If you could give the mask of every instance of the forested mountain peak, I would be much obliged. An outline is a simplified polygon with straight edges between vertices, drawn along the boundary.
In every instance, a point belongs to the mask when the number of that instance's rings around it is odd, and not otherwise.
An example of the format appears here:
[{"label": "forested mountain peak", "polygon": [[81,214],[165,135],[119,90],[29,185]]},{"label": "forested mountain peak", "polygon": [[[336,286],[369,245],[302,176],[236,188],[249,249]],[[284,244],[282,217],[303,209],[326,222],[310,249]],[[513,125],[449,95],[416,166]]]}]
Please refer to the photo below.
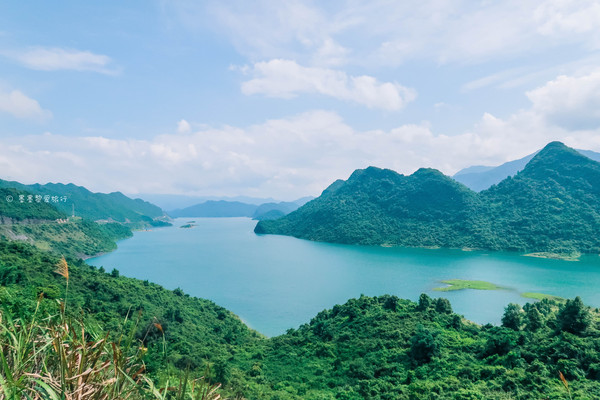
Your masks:
[{"label": "forested mountain peak", "polygon": [[537,179],[553,179],[568,187],[578,180],[583,180],[591,184],[595,184],[600,183],[600,163],[589,158],[560,142],[551,142],[540,151],[526,166],[520,174],[526,177]]},{"label": "forested mountain peak", "polygon": [[594,239],[600,227],[600,164],[559,142],[551,142],[538,153],[520,173],[484,191],[477,193],[435,169],[421,168],[411,175],[405,176],[391,170],[372,167],[355,171],[347,181],[335,181],[321,196],[282,219],[257,224],[255,232],[282,234],[314,240],[355,244],[413,246],[432,246],[537,252],[600,252],[600,239]]}]

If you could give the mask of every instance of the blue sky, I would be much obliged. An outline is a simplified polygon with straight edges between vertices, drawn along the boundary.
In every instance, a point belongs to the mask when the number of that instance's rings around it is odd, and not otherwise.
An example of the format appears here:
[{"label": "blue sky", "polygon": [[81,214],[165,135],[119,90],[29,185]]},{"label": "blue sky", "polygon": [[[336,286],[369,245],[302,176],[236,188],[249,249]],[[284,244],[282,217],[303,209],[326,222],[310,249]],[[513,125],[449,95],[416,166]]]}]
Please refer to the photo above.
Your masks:
[{"label": "blue sky", "polygon": [[0,166],[3,178],[27,182],[72,182],[100,191],[230,196],[240,195],[286,199],[319,194],[332,180],[347,178],[354,169],[374,165],[410,174],[420,167],[435,167],[448,175],[474,164],[496,165],[529,154],[555,139],[574,147],[600,151],[600,3],[596,1],[385,1],[183,1],[0,2]]}]

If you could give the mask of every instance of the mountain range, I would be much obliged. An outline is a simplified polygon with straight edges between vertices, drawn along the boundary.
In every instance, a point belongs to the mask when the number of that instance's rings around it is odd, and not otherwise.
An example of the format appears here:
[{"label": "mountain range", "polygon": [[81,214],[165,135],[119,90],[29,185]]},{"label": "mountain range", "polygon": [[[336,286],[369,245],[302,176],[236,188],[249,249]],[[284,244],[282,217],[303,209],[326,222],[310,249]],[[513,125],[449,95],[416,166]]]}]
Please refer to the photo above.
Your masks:
[{"label": "mountain range", "polygon": [[0,180],[0,239],[30,243],[42,250],[48,250],[68,256],[83,258],[116,249],[115,241],[132,235],[132,229],[169,225],[166,215],[159,207],[139,199],[131,199],[119,192],[109,193],[93,193],[83,187],[72,184],[38,184],[28,185],[12,181]]},{"label": "mountain range", "polygon": [[214,200],[209,200],[186,208],[173,210],[167,213],[172,217],[249,217],[257,220],[268,219],[276,219],[288,214],[312,199],[312,197],[304,197],[292,202],[269,202],[258,204],[251,204],[238,201]]},{"label": "mountain range", "polygon": [[[41,184],[37,183],[29,185],[13,181],[0,180],[0,188],[12,188],[27,192],[34,196],[33,201],[37,201],[35,196],[41,196],[38,202],[44,202],[53,206],[60,211],[68,215],[73,215],[90,220],[101,220],[125,223],[152,224],[152,222],[165,216],[164,212],[155,205],[140,199],[132,199],[119,192],[106,193],[93,193],[84,187],[71,184],[53,183]],[[26,197],[21,203],[28,203]],[[15,202],[19,202],[19,198],[14,198]]]},{"label": "mountain range", "polygon": [[[481,191],[487,189],[493,185],[497,184],[506,178],[514,176],[520,171],[524,169],[527,164],[538,152],[535,152],[520,159],[507,162],[498,166],[472,166],[461,170],[452,176],[455,180],[464,184],[471,189],[475,191]],[[600,161],[600,153],[588,150],[578,150],[577,151],[591,159],[596,161]]]},{"label": "mountain range", "polygon": [[572,253],[600,253],[600,170],[600,164],[559,142],[552,142],[532,157],[525,167],[513,177],[509,177],[488,189],[478,193],[434,169],[420,169],[410,176],[405,176],[390,170],[372,167],[354,172],[347,181],[336,181],[316,199],[284,217],[273,221],[260,221],[255,228],[256,233],[283,234],[311,240],[349,244],[482,249],[565,254]]},{"label": "mountain range", "polygon": [[[209,300],[197,299],[177,288],[171,291],[151,282],[121,276],[117,268],[110,271],[88,265],[79,256],[115,248],[112,240],[127,228],[123,223],[99,223],[78,217],[71,218],[47,201],[18,201],[32,194],[21,187],[1,188],[0,196],[0,398],[21,398],[21,393],[33,393],[40,398],[61,398],[46,381],[61,389],[58,377],[67,376],[72,383],[71,392],[82,393],[93,374],[114,369],[131,387],[132,398],[184,398],[187,384],[204,391],[188,398],[239,398],[270,400],[374,399],[448,399],[565,398],[593,398],[600,390],[599,314],[577,299],[564,301],[546,298],[534,304],[506,306],[501,326],[477,325],[454,313],[449,300],[421,295],[417,303],[388,295],[356,298],[322,311],[308,322],[270,339],[247,327],[237,316]],[[283,227],[317,240],[337,239],[343,243],[429,245],[468,245],[494,248],[549,247],[558,251],[577,249],[598,251],[600,164],[559,143],[551,143],[531,159],[521,172],[478,194],[434,169],[420,169],[409,177],[375,167],[355,171],[347,181],[336,180],[319,197],[279,220],[258,222],[257,228]],[[126,209],[127,201],[105,204],[97,212],[110,218],[136,211]],[[104,377],[94,387],[114,387]],[[96,197],[83,191],[82,203]],[[275,210],[268,203],[261,208],[266,214]],[[121,196],[99,196],[108,201]],[[29,234],[28,244],[19,238]],[[56,269],[62,263],[66,273]],[[373,243],[364,238],[373,235]]]}]

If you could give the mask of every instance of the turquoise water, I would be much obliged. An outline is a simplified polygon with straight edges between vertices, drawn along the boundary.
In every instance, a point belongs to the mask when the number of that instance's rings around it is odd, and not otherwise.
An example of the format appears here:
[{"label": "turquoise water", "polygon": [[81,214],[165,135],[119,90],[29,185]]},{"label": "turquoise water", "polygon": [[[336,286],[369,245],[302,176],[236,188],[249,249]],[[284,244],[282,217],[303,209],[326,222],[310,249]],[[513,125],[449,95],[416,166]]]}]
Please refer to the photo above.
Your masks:
[{"label": "turquoise water", "polygon": [[[590,256],[576,262],[525,257],[508,253],[490,253],[440,249],[408,249],[350,246],[311,242],[290,237],[253,234],[255,221],[245,218],[207,218],[195,219],[196,226],[190,229],[178,228],[194,219],[180,218],[170,227],[135,233],[133,237],[120,242],[115,252],[88,260],[92,265],[118,269],[122,275],[152,281],[170,289],[180,288],[190,295],[209,299],[235,313],[251,327],[268,336],[278,335],[309,321],[320,311],[361,295],[392,294],[415,301],[423,291],[433,297],[445,297],[450,300],[455,311],[478,323],[499,323],[504,307],[510,302],[523,303],[530,301],[520,296],[521,292],[539,292],[570,298],[579,295],[589,305],[600,307],[600,256]],[[497,291],[464,290],[438,293],[434,288],[444,286],[440,281],[453,278],[488,281],[510,289]]]}]

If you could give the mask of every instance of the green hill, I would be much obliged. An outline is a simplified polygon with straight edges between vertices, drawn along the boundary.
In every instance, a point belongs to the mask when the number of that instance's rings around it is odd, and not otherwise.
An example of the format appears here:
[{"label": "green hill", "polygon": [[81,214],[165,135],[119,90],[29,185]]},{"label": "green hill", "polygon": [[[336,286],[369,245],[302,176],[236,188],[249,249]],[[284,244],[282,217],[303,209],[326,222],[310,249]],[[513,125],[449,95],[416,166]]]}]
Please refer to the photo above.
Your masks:
[{"label": "green hill", "polygon": [[260,205],[253,213],[252,218],[256,220],[275,219],[279,218],[292,212],[300,207],[300,205],[294,202],[281,202],[277,203],[265,203]]},{"label": "green hill", "polygon": [[91,220],[105,220],[136,225],[151,225],[156,220],[164,216],[164,212],[158,207],[140,199],[132,199],[119,192],[107,193],[93,193],[84,187],[71,184],[54,183],[25,185],[19,182],[0,180],[0,188],[13,188],[28,192],[33,195],[48,196],[48,202],[67,215],[71,215],[74,211],[76,216]]},{"label": "green hill", "polygon": [[600,230],[600,164],[557,142],[548,145],[535,156],[520,173],[485,191],[477,193],[435,170],[421,169],[409,176],[372,167],[355,171],[347,181],[336,181],[319,197],[283,218],[272,221],[260,221],[255,228],[256,233],[284,234],[311,240],[353,244],[404,246],[432,246],[563,253],[575,252],[600,253],[600,237],[594,233]]},{"label": "green hill", "polygon": [[[117,270],[107,271],[90,266],[81,260],[67,258],[69,266],[68,302],[71,316],[77,320],[85,312],[87,325],[100,327],[105,332],[120,332],[122,324],[136,320],[139,311],[141,315],[136,334],[153,356],[146,359],[147,367],[154,371],[168,364],[185,369],[188,365],[192,368],[201,368],[209,361],[227,360],[245,343],[257,340],[261,336],[246,327],[235,315],[210,301],[191,297],[178,289],[171,291],[152,283],[120,276]],[[59,256],[54,253],[43,252],[27,244],[0,240],[0,312],[7,309],[16,314],[25,315],[32,313],[40,294],[44,293],[41,307],[51,313],[57,310],[57,299],[65,297],[65,279],[55,272]],[[169,359],[157,356],[162,353],[162,335],[155,329],[147,330],[154,323],[161,324],[169,351]]]},{"label": "green hill", "polygon": [[181,209],[171,211],[169,214],[172,217],[251,217],[258,207],[257,205],[244,203],[236,201],[228,201],[222,200],[216,201],[210,200],[205,202]]},{"label": "green hill", "polygon": [[[150,376],[160,382],[168,376],[173,383],[180,371],[191,370],[196,377],[208,363],[212,365],[211,380],[222,383],[225,398],[245,398],[251,400],[315,400],[330,399],[411,400],[432,398],[450,400],[532,398],[566,398],[567,393],[558,378],[559,370],[568,380],[573,398],[592,399],[600,390],[600,348],[599,315],[576,299],[562,303],[548,299],[523,307],[509,304],[503,317],[504,327],[476,325],[453,313],[449,301],[422,295],[418,304],[392,296],[361,297],[321,312],[309,322],[280,336],[268,339],[249,329],[233,314],[209,301],[188,296],[178,289],[171,291],[149,282],[119,276],[118,271],[109,272],[89,266],[79,260],[69,260],[68,313],[74,321],[83,319],[88,331],[107,332],[111,338],[132,330],[135,346],[148,348],[143,361]],[[65,279],[54,272],[59,257],[24,244],[0,241],[0,315],[12,314],[30,318],[42,293],[39,315],[58,312],[57,299],[65,298]],[[0,328],[0,351],[9,353],[8,337]],[[0,379],[7,374],[0,363]]]},{"label": "green hill", "polygon": [[494,233],[495,248],[523,251],[541,251],[561,253],[576,251],[587,253],[597,253],[600,248],[600,238],[597,233],[600,232],[600,164],[558,142],[553,142],[548,145],[530,161],[524,169],[514,177],[507,179],[485,191],[481,192],[481,198],[488,206],[490,225]]},{"label": "green hill", "polygon": [[[0,363],[0,377],[5,383],[9,374],[5,365],[13,365],[11,327],[5,324],[12,314],[26,323],[32,319],[39,301],[38,320],[44,324],[60,311],[60,299],[68,298],[67,313],[71,321],[78,321],[98,338],[107,337],[117,341],[121,332],[131,332],[134,349],[143,349],[145,372],[156,381],[171,387],[182,376],[200,376],[206,365],[211,365],[210,379],[223,384],[222,394],[228,398],[245,398],[250,400],[397,399],[455,399],[564,398],[568,394],[558,378],[559,370],[569,382],[573,398],[592,399],[600,390],[600,314],[585,307],[578,298],[565,303],[547,299],[523,307],[509,304],[503,318],[503,327],[476,325],[453,313],[449,301],[422,295],[418,304],[392,296],[370,297],[364,296],[320,313],[309,322],[278,337],[266,338],[244,325],[235,315],[210,301],[188,296],[179,289],[167,290],[150,282],[122,277],[117,270],[109,271],[88,265],[81,259],[67,255],[69,270],[68,295],[64,277],[55,272],[61,246],[70,251],[88,242],[68,239],[59,233],[50,230],[44,240],[35,238],[34,245],[0,238],[0,351],[9,364]],[[416,197],[405,205],[393,201],[380,203],[399,214],[414,213],[416,221],[426,222],[440,200],[430,197],[442,189],[452,196],[451,208],[440,216],[446,226],[460,226],[464,217],[455,215],[465,207],[479,207],[477,198],[462,186],[433,170],[420,170],[412,177],[400,177],[392,171],[370,169],[355,173],[352,179],[358,185],[370,182],[376,189],[398,184]],[[93,229],[110,229],[90,221],[80,220],[75,222],[55,225],[57,229],[80,229],[89,238],[101,241],[103,233]],[[346,190],[346,184],[337,184],[325,191],[325,198],[338,196]],[[49,365],[58,361],[49,345],[40,364]],[[34,226],[49,229],[50,223],[23,223],[14,225],[24,228]],[[50,251],[41,251],[39,243],[48,243]],[[148,391],[142,398],[162,398]],[[40,212],[49,215],[52,211],[40,205]],[[19,344],[27,340],[27,336],[19,336]]]},{"label": "green hill", "polygon": [[0,216],[3,220],[3,223],[16,222],[27,220],[53,220],[67,218],[66,214],[60,211],[49,203],[44,202],[43,200],[37,201],[33,197],[29,203],[27,196],[31,195],[31,193],[13,188],[0,188]]},{"label": "green hill", "polygon": [[118,223],[108,223],[98,224],[92,221],[79,218],[69,218],[65,213],[58,210],[52,202],[46,202],[42,199],[36,199],[34,195],[28,192],[11,188],[0,188],[0,238],[8,240],[27,242],[42,250],[49,250],[59,254],[75,257],[85,257],[99,253],[111,251],[116,248],[115,240],[131,236],[132,232],[128,227]]},{"label": "green hill", "polygon": [[313,240],[352,244],[373,245],[435,246],[455,247],[461,245],[454,232],[472,232],[477,223],[473,219],[481,209],[477,194],[435,170],[422,168],[410,176],[404,176],[392,171],[370,167],[364,170],[356,170],[347,181],[336,181],[319,197],[283,218],[273,221],[260,221],[254,232],[285,234]]},{"label": "green hill", "polygon": [[[524,169],[527,164],[537,153],[537,152],[520,159],[507,162],[498,166],[474,166],[463,169],[452,175],[454,179],[464,184],[473,190],[478,191],[484,190],[489,188],[493,185],[499,183],[506,178],[510,176],[514,176],[520,171]],[[595,161],[600,161],[600,153],[587,150],[576,150],[580,153]]]}]

